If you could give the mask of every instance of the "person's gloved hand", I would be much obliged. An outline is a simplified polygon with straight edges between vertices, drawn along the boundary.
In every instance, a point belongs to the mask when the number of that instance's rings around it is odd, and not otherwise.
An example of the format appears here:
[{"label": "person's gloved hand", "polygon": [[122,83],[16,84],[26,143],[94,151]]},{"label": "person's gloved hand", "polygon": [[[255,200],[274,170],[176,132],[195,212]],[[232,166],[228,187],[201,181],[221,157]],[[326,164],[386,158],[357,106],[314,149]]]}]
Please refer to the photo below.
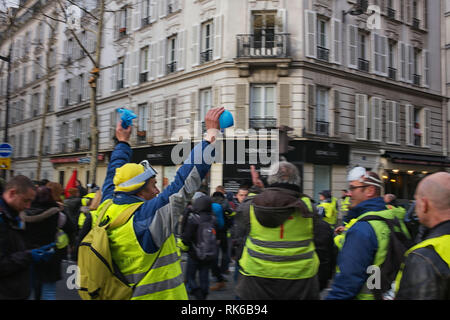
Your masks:
[{"label": "person's gloved hand", "polygon": [[49,261],[55,252],[54,247],[55,247],[55,243],[53,242],[49,244],[39,248],[33,249],[31,251],[32,261],[38,263],[43,261],[45,262]]}]

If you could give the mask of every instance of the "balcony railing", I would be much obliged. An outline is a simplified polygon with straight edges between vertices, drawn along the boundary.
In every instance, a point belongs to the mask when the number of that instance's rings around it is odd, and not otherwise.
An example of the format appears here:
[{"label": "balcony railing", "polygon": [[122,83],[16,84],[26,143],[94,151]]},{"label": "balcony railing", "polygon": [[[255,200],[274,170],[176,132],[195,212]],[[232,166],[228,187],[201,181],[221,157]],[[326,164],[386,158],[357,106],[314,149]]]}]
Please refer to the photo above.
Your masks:
[{"label": "balcony railing", "polygon": [[275,34],[269,37],[269,36],[263,37],[250,34],[243,34],[237,35],[237,58],[287,58],[289,55],[289,36],[291,35],[287,34]]},{"label": "balcony railing", "polygon": [[140,72],[139,79],[139,83],[144,83],[148,81],[147,74],[148,76],[148,72],[142,72],[141,74]]},{"label": "balcony railing", "polygon": [[387,8],[387,17],[390,19],[395,19],[396,17],[396,10],[391,8]]},{"label": "balcony railing", "polygon": [[277,119],[273,118],[250,118],[249,120],[249,124],[250,128],[255,129],[261,129],[276,128],[277,124]]},{"label": "balcony railing", "polygon": [[117,90],[125,88],[124,87],[124,81],[122,78],[121,80],[117,80]]},{"label": "balcony railing", "polygon": [[358,61],[358,69],[365,72],[369,72],[369,61],[361,58],[359,58]]},{"label": "balcony railing", "polygon": [[316,121],[316,134],[319,135],[323,135],[328,136],[329,132],[329,122],[320,121]]},{"label": "balcony railing", "polygon": [[177,67],[177,63],[178,62],[174,61],[168,64],[167,65],[167,74],[174,73],[176,71]]},{"label": "balcony railing", "polygon": [[418,29],[420,28],[420,20],[416,18],[413,18],[412,20],[412,24],[413,28]]},{"label": "balcony railing", "polygon": [[420,86],[421,82],[421,75],[413,74],[413,84],[417,86]]},{"label": "balcony railing", "polygon": [[329,49],[319,46],[317,46],[317,58],[321,60],[323,60],[328,62],[329,60]]},{"label": "balcony railing", "polygon": [[212,60],[212,51],[213,53],[212,49],[207,49],[209,50],[206,50],[200,53],[200,57],[201,63],[204,63]]},{"label": "balcony railing", "polygon": [[388,67],[388,77],[393,80],[396,80],[396,71],[398,70],[394,69],[396,68]]}]

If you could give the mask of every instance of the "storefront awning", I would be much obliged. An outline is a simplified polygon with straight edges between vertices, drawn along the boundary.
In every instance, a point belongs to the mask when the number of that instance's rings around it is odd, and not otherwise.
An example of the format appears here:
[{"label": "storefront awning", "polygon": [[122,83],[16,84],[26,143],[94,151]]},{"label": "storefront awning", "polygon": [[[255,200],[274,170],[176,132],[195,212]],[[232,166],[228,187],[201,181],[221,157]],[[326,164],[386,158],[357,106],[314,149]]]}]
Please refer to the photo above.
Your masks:
[{"label": "storefront awning", "polygon": [[384,157],[390,158],[393,163],[413,164],[418,165],[434,166],[445,167],[450,167],[450,158],[442,156],[423,155],[417,154],[413,154],[393,152],[385,152]]}]

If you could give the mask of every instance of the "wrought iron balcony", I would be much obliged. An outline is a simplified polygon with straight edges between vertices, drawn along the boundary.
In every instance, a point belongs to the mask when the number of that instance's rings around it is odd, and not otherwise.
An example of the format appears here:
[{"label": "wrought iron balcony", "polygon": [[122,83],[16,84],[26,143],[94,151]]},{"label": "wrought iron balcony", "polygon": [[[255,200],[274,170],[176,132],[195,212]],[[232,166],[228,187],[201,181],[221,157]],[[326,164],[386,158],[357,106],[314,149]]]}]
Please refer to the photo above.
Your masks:
[{"label": "wrought iron balcony", "polygon": [[388,7],[387,10],[387,17],[390,19],[395,19],[396,17],[396,10]]},{"label": "wrought iron balcony", "polygon": [[390,67],[388,67],[388,77],[393,80],[396,80],[396,73],[397,69]]},{"label": "wrought iron balcony", "polygon": [[140,72],[139,79],[139,83],[144,83],[148,81],[148,72],[142,72],[141,74]]},{"label": "wrought iron balcony", "polygon": [[316,120],[316,133],[317,135],[321,135],[328,136],[329,132],[329,122],[319,121]]},{"label": "wrought iron balcony", "polygon": [[361,58],[359,58],[358,61],[358,69],[365,72],[369,72],[369,61]]},{"label": "wrought iron balcony", "polygon": [[252,34],[243,34],[237,35],[237,58],[285,58],[289,57],[289,38],[290,34],[284,33],[282,34],[276,34],[269,36],[256,36]]},{"label": "wrought iron balcony", "polygon": [[420,86],[421,82],[421,75],[413,74],[413,84],[417,86]]},{"label": "wrought iron balcony", "polygon": [[317,58],[321,60],[327,61],[328,63],[329,59],[329,49],[325,48],[326,47],[317,46]]},{"label": "wrought iron balcony", "polygon": [[167,65],[167,74],[174,73],[176,71],[177,67],[177,63],[178,62],[174,61],[168,64]]},{"label": "wrought iron balcony", "polygon": [[207,62],[212,60],[212,55],[213,51],[211,48],[200,53],[200,62],[203,63]]},{"label": "wrought iron balcony", "polygon": [[420,20],[416,18],[413,18],[412,20],[412,24],[413,28],[418,29],[420,28]]},{"label": "wrought iron balcony", "polygon": [[249,121],[249,127],[253,129],[261,129],[276,128],[277,124],[277,119],[273,118],[250,118]]}]

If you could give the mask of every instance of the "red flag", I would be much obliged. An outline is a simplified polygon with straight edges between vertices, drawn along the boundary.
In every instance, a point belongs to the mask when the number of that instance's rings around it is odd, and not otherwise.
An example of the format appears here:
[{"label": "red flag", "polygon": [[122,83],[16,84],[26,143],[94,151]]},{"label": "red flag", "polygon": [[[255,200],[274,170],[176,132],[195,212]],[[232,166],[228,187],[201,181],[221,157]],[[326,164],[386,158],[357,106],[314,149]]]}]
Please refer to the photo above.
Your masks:
[{"label": "red flag", "polygon": [[77,172],[77,170],[74,170],[71,177],[70,178],[68,182],[64,191],[65,191],[65,197],[68,198],[69,196],[68,190],[71,188],[76,188]]}]

